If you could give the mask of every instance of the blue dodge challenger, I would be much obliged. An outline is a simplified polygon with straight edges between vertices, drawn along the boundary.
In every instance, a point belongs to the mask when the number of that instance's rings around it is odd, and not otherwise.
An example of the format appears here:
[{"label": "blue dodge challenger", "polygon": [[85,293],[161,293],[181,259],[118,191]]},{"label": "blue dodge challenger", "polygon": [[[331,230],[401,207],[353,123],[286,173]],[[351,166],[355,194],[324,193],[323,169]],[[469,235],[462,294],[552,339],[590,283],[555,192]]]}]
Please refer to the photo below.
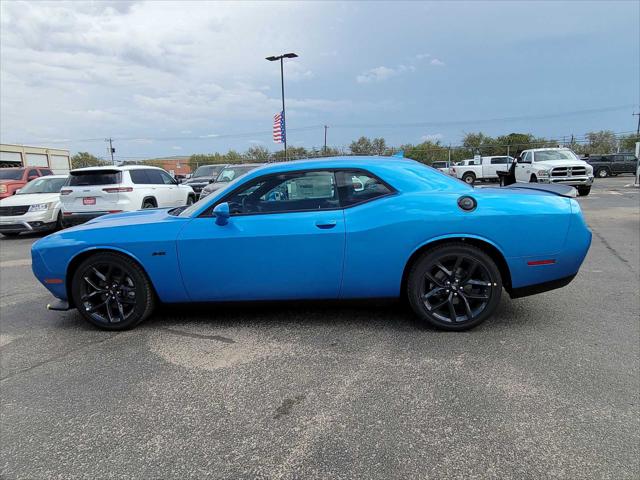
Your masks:
[{"label": "blue dodge challenger", "polygon": [[462,330],[478,325],[497,309],[503,288],[513,299],[561,287],[574,279],[592,241],[572,187],[559,185],[519,184],[510,187],[477,189],[425,165],[407,159],[388,157],[345,157],[270,164],[237,179],[223,189],[190,206],[106,215],[41,239],[32,246],[32,267],[37,278],[59,300],[48,307],[55,310],[77,309],[92,324],[111,331],[131,328],[149,316],[157,303],[294,300],[313,299],[406,298],[419,319],[441,329]]}]

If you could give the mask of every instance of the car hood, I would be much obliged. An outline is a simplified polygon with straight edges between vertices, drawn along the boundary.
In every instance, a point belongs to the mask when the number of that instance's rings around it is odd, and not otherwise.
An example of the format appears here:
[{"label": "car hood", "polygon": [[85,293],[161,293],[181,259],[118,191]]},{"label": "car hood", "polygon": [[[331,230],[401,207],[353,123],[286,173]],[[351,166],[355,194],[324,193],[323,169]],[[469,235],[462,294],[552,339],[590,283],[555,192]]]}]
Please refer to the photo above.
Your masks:
[{"label": "car hood", "polygon": [[59,193],[39,193],[35,194],[19,194],[13,195],[4,199],[0,200],[0,206],[7,206],[30,205],[42,203],[59,202],[60,198]]},{"label": "car hood", "polygon": [[547,160],[549,161],[534,162],[532,166],[547,167],[583,167],[588,165],[588,163],[580,160],[571,161],[569,160]]},{"label": "car hood", "polygon": [[215,180],[215,177],[211,176],[204,176],[200,177],[192,178],[187,181],[183,182],[184,185],[195,184],[207,183],[211,182]]},{"label": "car hood", "polygon": [[109,214],[97,217],[83,224],[64,230],[64,232],[74,230],[90,230],[126,226],[131,226],[156,223],[170,218],[174,219],[179,217],[167,214],[170,208],[160,208],[156,209],[146,209],[130,212],[126,212],[113,214]]}]

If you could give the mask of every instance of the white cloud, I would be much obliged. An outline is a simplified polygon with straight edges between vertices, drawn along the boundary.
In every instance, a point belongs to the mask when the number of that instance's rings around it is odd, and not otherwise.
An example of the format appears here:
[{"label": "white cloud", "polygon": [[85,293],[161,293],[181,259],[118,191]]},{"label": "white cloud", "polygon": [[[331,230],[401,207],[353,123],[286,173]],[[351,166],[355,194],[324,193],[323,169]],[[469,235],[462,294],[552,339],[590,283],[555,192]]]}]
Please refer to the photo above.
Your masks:
[{"label": "white cloud", "polygon": [[400,65],[394,68],[383,66],[376,67],[361,73],[356,78],[357,83],[367,83],[380,82],[407,72],[412,72],[416,70],[415,66],[411,65]]},{"label": "white cloud", "polygon": [[430,62],[431,65],[436,66],[444,66],[445,64],[444,62],[436,58],[433,58]]},{"label": "white cloud", "polygon": [[179,151],[177,150],[182,150],[182,147],[178,146],[175,146],[175,145],[170,148],[173,150]]},{"label": "white cloud", "polygon": [[420,53],[422,54],[417,54],[415,57],[416,59],[421,60],[430,58],[432,55],[428,53]]},{"label": "white cloud", "polygon": [[442,139],[444,134],[440,133],[436,133],[434,134],[427,134],[420,137],[420,141],[423,142],[427,141],[432,142],[436,142]]}]

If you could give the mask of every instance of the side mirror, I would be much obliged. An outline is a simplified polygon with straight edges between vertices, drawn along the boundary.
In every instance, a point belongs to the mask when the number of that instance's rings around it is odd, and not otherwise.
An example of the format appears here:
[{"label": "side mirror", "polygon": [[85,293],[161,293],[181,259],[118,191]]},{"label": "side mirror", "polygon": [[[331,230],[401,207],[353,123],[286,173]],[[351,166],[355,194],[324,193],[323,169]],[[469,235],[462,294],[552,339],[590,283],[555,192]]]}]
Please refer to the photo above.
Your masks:
[{"label": "side mirror", "polygon": [[211,179],[207,182],[210,184],[215,182],[215,179]]},{"label": "side mirror", "polygon": [[213,208],[213,213],[216,218],[216,224],[222,226],[226,225],[230,216],[230,212],[228,203],[224,202],[217,205]]}]

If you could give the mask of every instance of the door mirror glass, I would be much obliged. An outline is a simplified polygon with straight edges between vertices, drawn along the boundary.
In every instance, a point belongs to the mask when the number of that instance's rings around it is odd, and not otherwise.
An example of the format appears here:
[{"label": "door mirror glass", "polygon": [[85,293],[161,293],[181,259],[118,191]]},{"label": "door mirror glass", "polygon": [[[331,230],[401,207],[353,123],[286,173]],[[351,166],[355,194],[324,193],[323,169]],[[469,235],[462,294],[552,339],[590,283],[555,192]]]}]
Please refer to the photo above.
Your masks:
[{"label": "door mirror glass", "polygon": [[224,202],[217,205],[213,210],[213,214],[216,219],[216,224],[222,226],[227,224],[230,214],[229,203]]}]

